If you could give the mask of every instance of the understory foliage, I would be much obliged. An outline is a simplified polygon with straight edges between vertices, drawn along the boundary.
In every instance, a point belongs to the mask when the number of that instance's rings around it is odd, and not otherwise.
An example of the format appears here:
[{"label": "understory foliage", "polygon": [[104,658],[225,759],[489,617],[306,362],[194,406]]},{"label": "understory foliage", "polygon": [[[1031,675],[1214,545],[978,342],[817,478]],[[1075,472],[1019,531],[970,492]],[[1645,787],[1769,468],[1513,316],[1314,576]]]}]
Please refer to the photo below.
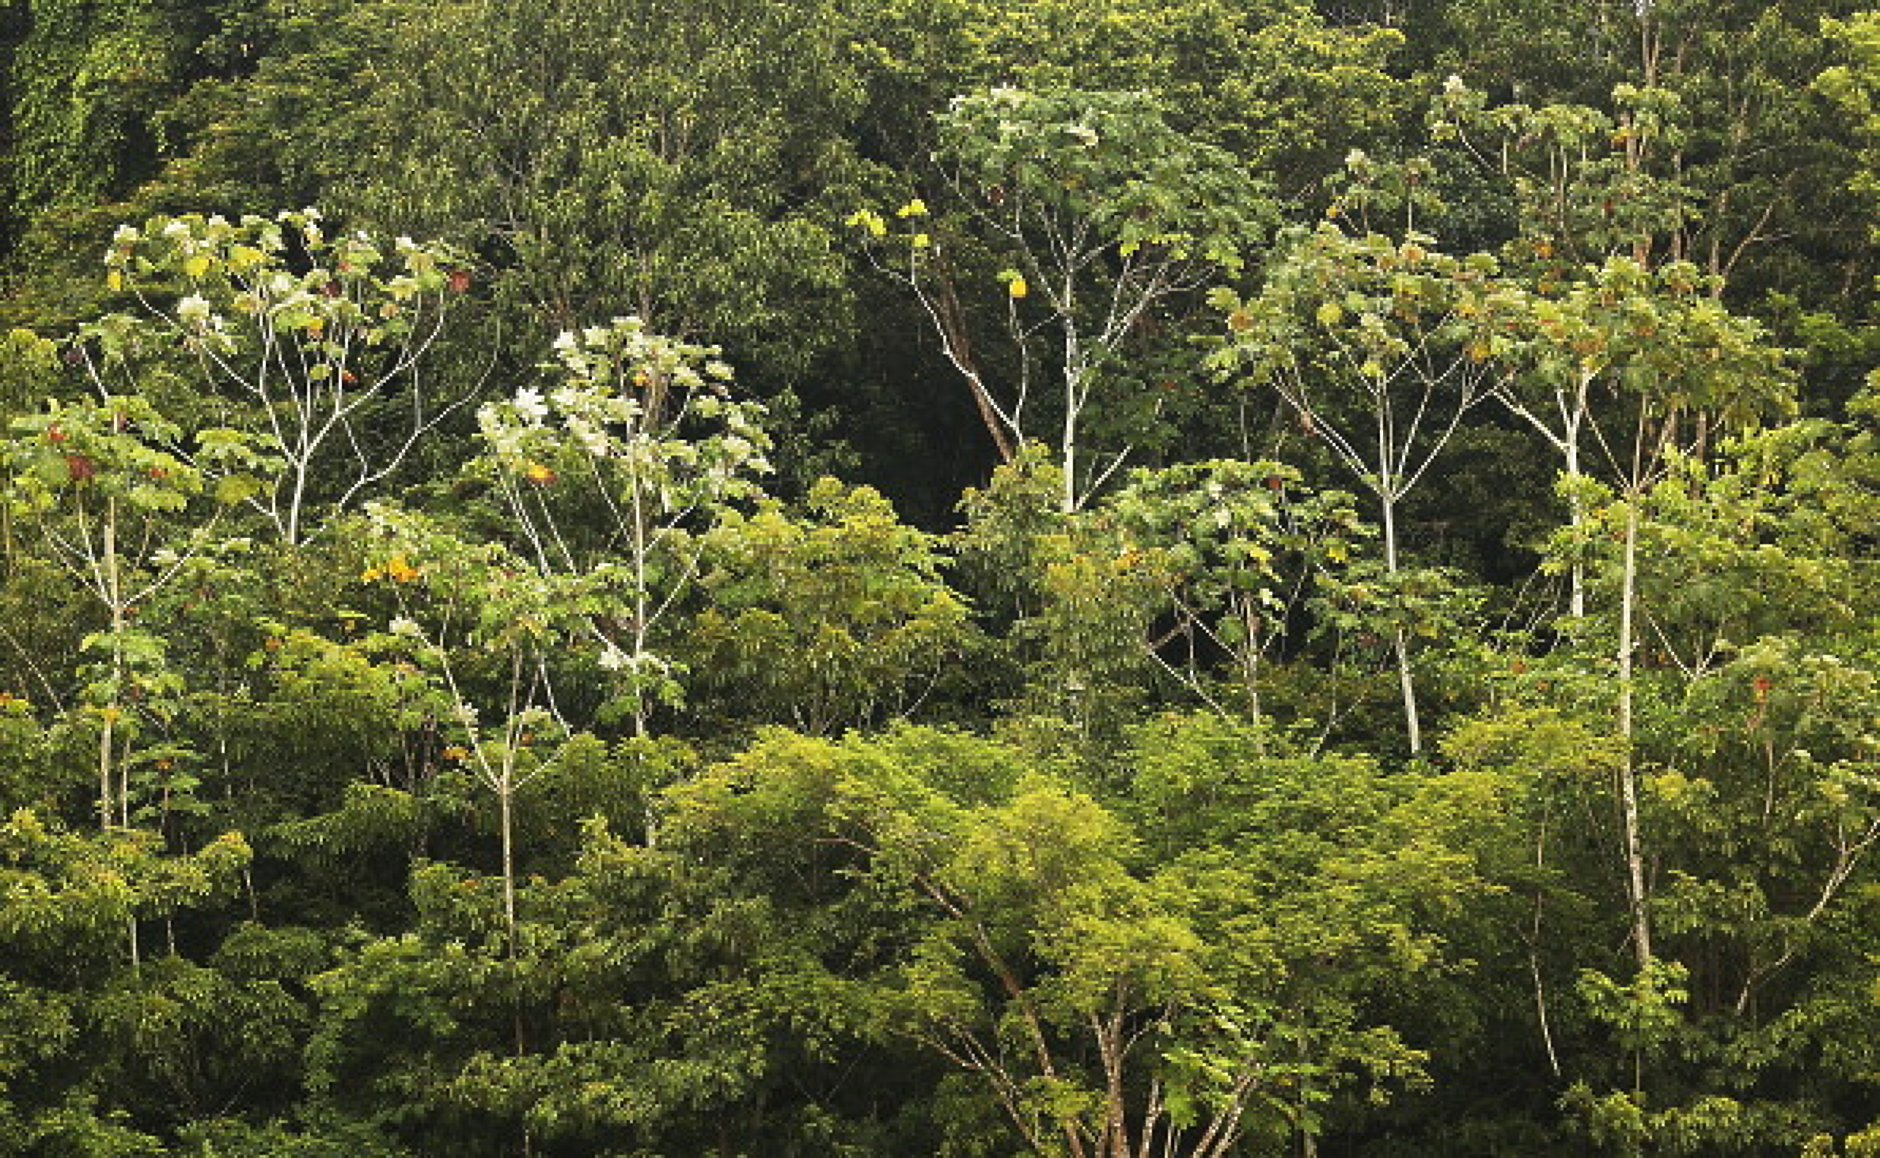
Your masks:
[{"label": "understory foliage", "polygon": [[21,1],[0,12],[0,1076],[0,1155],[347,1158],[764,1155],[1106,1158],[1880,1155],[1880,376],[1872,210],[1880,183],[1880,15],[1842,3],[1451,5],[1214,0],[683,0]]}]

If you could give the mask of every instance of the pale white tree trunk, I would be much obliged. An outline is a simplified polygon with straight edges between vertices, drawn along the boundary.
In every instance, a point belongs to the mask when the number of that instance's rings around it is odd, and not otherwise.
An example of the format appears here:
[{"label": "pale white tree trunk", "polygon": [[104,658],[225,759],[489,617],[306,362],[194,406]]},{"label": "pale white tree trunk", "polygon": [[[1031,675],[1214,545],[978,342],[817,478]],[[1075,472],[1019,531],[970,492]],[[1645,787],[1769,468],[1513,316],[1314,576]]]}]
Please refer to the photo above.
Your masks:
[{"label": "pale white tree trunk", "polygon": [[1652,961],[1652,952],[1637,790],[1636,759],[1634,745],[1634,693],[1635,611],[1637,599],[1637,544],[1639,525],[1638,504],[1643,497],[1636,489],[1628,501],[1623,547],[1617,663],[1619,687],[1617,725],[1624,750],[1619,779],[1629,907],[1635,953],[1642,970]]}]

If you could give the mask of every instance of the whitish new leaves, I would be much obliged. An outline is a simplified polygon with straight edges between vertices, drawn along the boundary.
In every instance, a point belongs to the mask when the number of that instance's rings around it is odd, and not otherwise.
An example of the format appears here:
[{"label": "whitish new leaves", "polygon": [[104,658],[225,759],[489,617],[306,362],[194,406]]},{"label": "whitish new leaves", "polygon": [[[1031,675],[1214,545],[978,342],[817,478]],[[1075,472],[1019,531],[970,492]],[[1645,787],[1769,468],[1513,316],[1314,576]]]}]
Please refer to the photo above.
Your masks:
[{"label": "whitish new leaves", "polygon": [[281,475],[253,501],[290,545],[306,536],[306,507],[317,500],[343,510],[396,470],[425,435],[467,396],[443,404],[425,378],[426,358],[443,330],[449,299],[470,285],[463,258],[442,245],[356,233],[329,239],[316,209],[306,209],[270,220],[248,215],[235,224],[219,216],[155,217],[142,228],[121,225],[104,257],[111,287],[133,293],[150,315],[196,357],[213,390],[238,402],[230,422],[253,430],[286,466]]},{"label": "whitish new leaves", "polygon": [[621,683],[612,708],[644,733],[651,708],[680,698],[676,669],[655,648],[654,630],[687,588],[698,566],[699,536],[726,503],[758,493],[752,475],[767,468],[757,406],[727,398],[730,370],[709,350],[650,334],[638,319],[624,318],[557,339],[561,381],[546,394],[530,387],[478,411],[486,451],[470,467],[491,481],[508,519],[494,536],[478,537],[444,518],[372,503],[365,528],[370,555],[360,579],[392,592],[398,613],[371,643],[428,683],[442,701],[455,754],[500,806],[505,920],[513,950],[517,928],[514,805],[518,792],[563,758],[573,728],[558,699],[557,680],[611,674]]},{"label": "whitish new leaves", "polygon": [[564,378],[546,394],[527,388],[478,412],[493,477],[510,515],[516,550],[545,575],[581,583],[588,601],[587,632],[603,666],[623,678],[626,707],[642,731],[655,704],[676,702],[680,690],[670,664],[656,652],[656,629],[694,578],[701,548],[699,537],[726,504],[758,496],[757,476],[769,471],[761,406],[729,397],[730,367],[716,358],[716,350],[655,335],[637,318],[618,318],[610,325],[563,333],[554,344]]}]

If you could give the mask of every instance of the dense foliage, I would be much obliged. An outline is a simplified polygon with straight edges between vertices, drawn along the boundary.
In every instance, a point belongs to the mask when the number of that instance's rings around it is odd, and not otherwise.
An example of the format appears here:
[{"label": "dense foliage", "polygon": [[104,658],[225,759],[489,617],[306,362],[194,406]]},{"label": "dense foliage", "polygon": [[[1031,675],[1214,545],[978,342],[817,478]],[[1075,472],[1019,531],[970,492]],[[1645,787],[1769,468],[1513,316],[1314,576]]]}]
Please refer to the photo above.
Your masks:
[{"label": "dense foliage", "polygon": [[17,0],[0,23],[0,1155],[617,1156],[1880,1155],[1880,231],[1880,14],[1837,1],[800,0]]}]

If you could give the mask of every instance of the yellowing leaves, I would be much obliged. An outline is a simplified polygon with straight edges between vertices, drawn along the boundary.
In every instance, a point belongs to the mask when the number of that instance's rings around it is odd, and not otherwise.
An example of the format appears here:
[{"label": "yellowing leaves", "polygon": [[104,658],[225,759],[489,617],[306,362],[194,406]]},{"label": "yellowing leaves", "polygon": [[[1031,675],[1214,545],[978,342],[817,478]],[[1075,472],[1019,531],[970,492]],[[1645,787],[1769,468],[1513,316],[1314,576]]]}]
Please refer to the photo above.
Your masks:
[{"label": "yellowing leaves", "polygon": [[372,583],[386,577],[397,583],[407,583],[419,577],[421,573],[419,569],[411,565],[402,552],[394,555],[381,566],[370,566],[363,571],[360,577],[362,582]]},{"label": "yellowing leaves", "polygon": [[870,210],[863,209],[855,212],[846,219],[846,224],[852,227],[862,228],[872,236],[878,238],[885,237],[887,233],[887,224],[880,215]]}]

